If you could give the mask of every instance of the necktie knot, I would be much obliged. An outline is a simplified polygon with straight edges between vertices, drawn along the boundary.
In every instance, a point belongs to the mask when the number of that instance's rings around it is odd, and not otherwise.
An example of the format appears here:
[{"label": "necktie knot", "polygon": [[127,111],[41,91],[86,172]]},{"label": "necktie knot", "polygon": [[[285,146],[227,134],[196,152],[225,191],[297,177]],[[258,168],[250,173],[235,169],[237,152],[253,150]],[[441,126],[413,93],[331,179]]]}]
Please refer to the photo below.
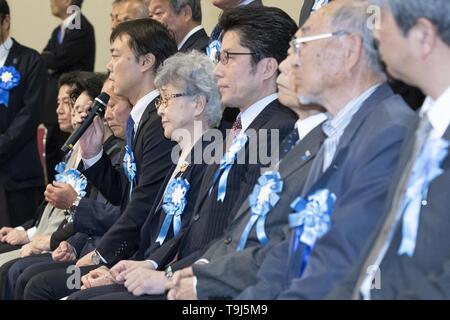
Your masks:
[{"label": "necktie knot", "polygon": [[231,132],[232,136],[233,141],[234,139],[239,133],[242,130],[242,126],[241,117],[242,116],[238,115],[235,121],[232,126]]},{"label": "necktie knot", "polygon": [[134,126],[135,124],[133,119],[130,114],[127,123],[126,133],[127,145],[131,148],[133,144],[134,133]]}]

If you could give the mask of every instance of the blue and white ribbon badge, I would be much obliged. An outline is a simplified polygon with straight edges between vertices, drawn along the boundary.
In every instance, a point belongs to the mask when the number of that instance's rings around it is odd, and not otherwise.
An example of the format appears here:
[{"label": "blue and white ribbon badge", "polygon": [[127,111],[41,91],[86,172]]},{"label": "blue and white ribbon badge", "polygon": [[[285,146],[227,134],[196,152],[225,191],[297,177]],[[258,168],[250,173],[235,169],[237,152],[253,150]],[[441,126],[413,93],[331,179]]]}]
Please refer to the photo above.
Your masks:
[{"label": "blue and white ribbon badge", "polygon": [[123,169],[125,174],[127,178],[130,183],[130,197],[131,199],[131,194],[133,190],[135,182],[137,168],[135,159],[134,154],[130,147],[127,144],[125,147],[125,154],[123,160]]},{"label": "blue and white ribbon badge", "polygon": [[12,66],[5,66],[0,68],[0,103],[8,107],[9,101],[10,91],[14,88],[19,85],[21,78],[20,72]]}]

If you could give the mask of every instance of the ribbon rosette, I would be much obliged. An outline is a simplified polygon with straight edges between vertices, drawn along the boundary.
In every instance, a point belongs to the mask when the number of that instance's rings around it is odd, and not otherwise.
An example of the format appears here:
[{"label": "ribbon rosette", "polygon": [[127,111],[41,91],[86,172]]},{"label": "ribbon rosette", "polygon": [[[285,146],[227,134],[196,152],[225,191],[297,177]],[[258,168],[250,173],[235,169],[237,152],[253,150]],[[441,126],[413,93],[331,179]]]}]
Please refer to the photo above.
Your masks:
[{"label": "ribbon rosette", "polygon": [[399,255],[405,254],[409,256],[414,255],[419,224],[421,206],[423,201],[427,196],[429,185],[433,180],[444,172],[441,166],[448,153],[448,149],[450,142],[442,139],[430,136],[421,153],[415,162],[406,192],[403,211],[402,240],[397,253]]},{"label": "ribbon rosette", "polygon": [[260,176],[252,192],[249,196],[249,204],[251,209],[252,215],[241,236],[237,251],[242,251],[245,247],[249,235],[256,222],[256,233],[258,239],[262,245],[266,245],[269,241],[264,229],[266,217],[278,202],[280,198],[279,194],[282,191],[283,185],[280,174],[275,171],[269,171]]},{"label": "ribbon rosette", "polygon": [[219,178],[219,187],[217,201],[223,202],[225,198],[226,193],[227,179],[232,166],[235,161],[240,150],[244,147],[248,140],[246,133],[241,133],[234,138],[233,143],[222,159],[219,167],[214,176],[213,184],[208,192],[210,196],[216,183]]},{"label": "ribbon rosette", "polygon": [[173,233],[175,237],[178,234],[181,228],[181,216],[184,210],[187,203],[186,194],[189,190],[190,186],[189,182],[185,179],[180,178],[176,178],[171,181],[168,186],[164,194],[162,208],[166,215],[162,226],[156,242],[162,245],[167,235],[171,223],[173,220]]},{"label": "ribbon rosette", "polygon": [[18,85],[19,85],[21,77],[20,73],[12,66],[5,66],[0,68],[0,104],[4,104],[8,108],[9,100],[9,92]]},{"label": "ribbon rosette", "polygon": [[55,175],[55,181],[68,184],[76,191],[79,196],[84,197],[86,194],[87,180],[85,176],[81,174],[78,170],[72,168],[68,169],[66,167],[66,163],[62,162],[56,165],[55,169],[58,174]]},{"label": "ribbon rosette", "polygon": [[[303,250],[299,274],[302,274],[307,264],[309,256],[317,240],[319,239],[328,232],[331,226],[331,215],[333,211],[336,200],[336,196],[328,190],[322,189],[317,191],[313,194],[307,197],[307,201],[303,197],[299,197],[291,203],[291,208],[296,212],[289,215],[289,226],[296,229],[294,242],[299,241],[305,245],[305,249]],[[294,244],[293,249],[298,251],[298,245]]]},{"label": "ribbon rosette", "polygon": [[123,169],[127,178],[130,183],[130,197],[131,199],[131,195],[135,181],[136,173],[137,169],[134,154],[130,147],[127,144],[125,147],[125,154],[123,160]]}]

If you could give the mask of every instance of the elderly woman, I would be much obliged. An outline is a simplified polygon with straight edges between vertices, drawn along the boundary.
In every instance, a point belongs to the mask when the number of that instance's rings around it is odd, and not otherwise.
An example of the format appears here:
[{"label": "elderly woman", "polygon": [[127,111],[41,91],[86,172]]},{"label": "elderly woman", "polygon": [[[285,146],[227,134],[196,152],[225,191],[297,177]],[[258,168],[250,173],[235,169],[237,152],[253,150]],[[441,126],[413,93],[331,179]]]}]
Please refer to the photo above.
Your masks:
[{"label": "elderly woman", "polygon": [[179,149],[173,151],[173,168],[166,178],[146,221],[142,227],[139,247],[132,260],[121,261],[110,269],[102,267],[92,271],[81,279],[86,289],[69,297],[76,299],[88,299],[112,293],[119,294],[130,295],[126,286],[130,281],[138,286],[138,282],[129,278],[145,280],[148,272],[152,272],[152,278],[156,275],[161,279],[159,291],[163,292],[166,278],[165,272],[161,271],[168,262],[169,256],[173,256],[179,242],[191,222],[191,217],[206,166],[206,162],[196,158],[192,161],[194,153],[198,153],[211,144],[202,138],[209,130],[218,125],[221,119],[222,111],[218,89],[213,73],[214,65],[206,56],[198,52],[194,51],[190,53],[179,53],[165,61],[158,71],[155,83],[161,94],[157,106],[166,137],[178,143]]}]

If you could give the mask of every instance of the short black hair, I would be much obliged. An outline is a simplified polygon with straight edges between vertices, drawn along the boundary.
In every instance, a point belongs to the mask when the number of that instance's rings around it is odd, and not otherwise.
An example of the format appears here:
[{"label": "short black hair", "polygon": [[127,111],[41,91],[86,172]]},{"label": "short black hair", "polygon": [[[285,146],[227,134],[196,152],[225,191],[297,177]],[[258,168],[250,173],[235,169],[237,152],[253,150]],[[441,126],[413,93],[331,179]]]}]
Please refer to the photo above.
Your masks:
[{"label": "short black hair", "polygon": [[261,60],[265,58],[275,58],[279,64],[287,57],[287,52],[289,48],[289,43],[298,28],[296,23],[289,15],[279,8],[271,7],[240,7],[224,12],[219,21],[219,26],[223,29],[225,33],[229,31],[235,31],[239,34],[240,40],[240,45],[249,49],[250,51],[256,53],[252,56],[252,60],[255,65]]},{"label": "short black hair", "polygon": [[71,3],[71,5],[73,5],[77,6],[81,9],[82,8],[83,0],[72,0]]},{"label": "short black hair", "polygon": [[59,79],[58,85],[58,89],[66,85],[70,87],[69,95],[72,105],[76,100],[80,94],[84,91],[86,79],[90,77],[92,73],[83,71],[72,71],[74,72],[69,72],[61,75]]},{"label": "short black hair", "polygon": [[0,15],[10,15],[10,9],[8,4],[6,0],[0,0]]},{"label": "short black hair", "polygon": [[165,60],[176,53],[178,50],[176,42],[173,36],[166,27],[157,21],[152,19],[145,18],[124,22],[118,25],[113,31],[110,38],[110,42],[113,43],[115,39],[126,34],[129,38],[128,45],[131,48],[137,60],[140,57],[150,53],[154,55],[156,61],[154,67],[154,73]]},{"label": "short black hair", "polygon": [[80,82],[81,85],[72,90],[71,95],[71,99],[75,100],[85,91],[91,99],[95,99],[101,92],[104,83],[107,77],[105,73],[100,73],[88,72],[82,76],[82,80]]}]

